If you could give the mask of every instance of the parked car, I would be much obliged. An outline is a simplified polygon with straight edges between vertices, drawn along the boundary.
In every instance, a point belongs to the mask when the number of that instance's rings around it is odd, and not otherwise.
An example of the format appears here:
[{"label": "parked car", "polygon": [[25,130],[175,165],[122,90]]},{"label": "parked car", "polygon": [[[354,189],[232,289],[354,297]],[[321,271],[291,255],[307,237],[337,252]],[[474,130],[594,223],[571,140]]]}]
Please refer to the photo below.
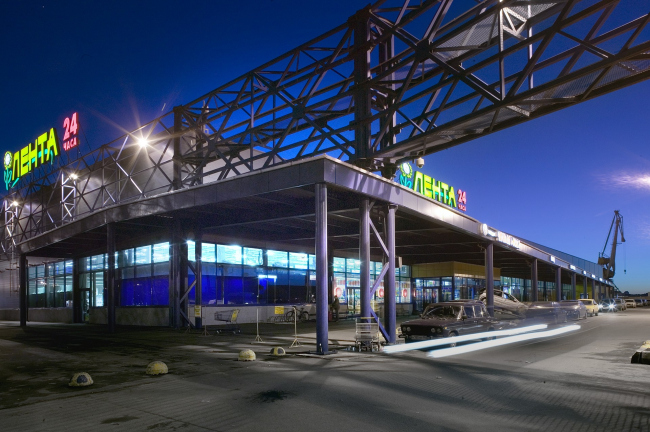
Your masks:
[{"label": "parked car", "polygon": [[599,313],[599,305],[595,300],[586,298],[588,299],[580,299],[580,301],[584,304],[587,309],[588,316],[589,315],[593,317],[593,316],[597,316]]},{"label": "parked car", "polygon": [[558,302],[548,301],[541,301],[537,302],[534,302],[529,305],[526,311],[526,319],[532,321],[550,324],[557,324],[563,322],[567,322],[567,312],[562,308]]},{"label": "parked car", "polygon": [[636,307],[643,307],[644,305],[642,300],[640,299],[634,299],[634,300],[636,304],[635,308]]},{"label": "parked car", "polygon": [[622,310],[622,308],[620,304],[615,301],[615,299],[609,298],[603,298],[600,303],[603,305],[602,310],[604,312],[617,312],[621,310]]},{"label": "parked car", "polygon": [[[526,305],[522,303],[515,297],[510,294],[504,292],[500,290],[494,289],[494,303],[495,309],[503,309],[515,313],[519,315],[524,315],[526,310]],[[486,304],[487,304],[486,291],[484,288],[480,293],[479,300]]]},{"label": "parked car", "polygon": [[561,300],[560,305],[567,313],[567,318],[575,320],[586,319],[587,317],[587,309],[585,305],[581,301],[577,300]]},{"label": "parked car", "polygon": [[614,300],[618,306],[619,306],[621,311],[627,310],[627,307],[624,300],[619,298],[615,298]]},{"label": "parked car", "polygon": [[[401,333],[400,337],[404,338],[406,343],[441,338],[452,338],[456,336],[485,332],[497,329],[497,321],[490,317],[485,306],[481,301],[473,300],[433,303],[426,307],[420,318],[403,322],[401,326]],[[449,345],[455,346],[454,342]]]},{"label": "parked car", "polygon": [[646,306],[648,306],[648,300],[646,299],[641,299],[643,303],[644,308]]},{"label": "parked car", "polygon": [[634,299],[626,298],[627,299],[623,299],[627,308],[636,308],[636,303]]}]

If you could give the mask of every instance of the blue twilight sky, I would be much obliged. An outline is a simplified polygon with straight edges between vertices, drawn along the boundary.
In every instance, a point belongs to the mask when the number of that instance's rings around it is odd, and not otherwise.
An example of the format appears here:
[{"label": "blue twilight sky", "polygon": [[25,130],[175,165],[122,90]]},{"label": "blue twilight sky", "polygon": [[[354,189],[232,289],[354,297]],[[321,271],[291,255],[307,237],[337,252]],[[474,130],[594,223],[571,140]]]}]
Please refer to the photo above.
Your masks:
[{"label": "blue twilight sky", "polygon": [[[175,105],[186,103],[346,21],[348,17],[371,1],[359,0],[171,1],[5,1],[0,2],[0,48],[3,58],[0,74],[2,149],[16,151],[53,126],[61,130],[64,118],[78,110],[84,135],[93,149],[170,110]],[[627,242],[618,248],[616,284],[625,292],[650,292],[650,147],[648,141],[650,82],[645,82],[427,157],[424,172],[467,192],[467,214],[501,230],[595,262],[603,247],[615,208],[623,214]],[[638,5],[648,0],[623,0]]]}]

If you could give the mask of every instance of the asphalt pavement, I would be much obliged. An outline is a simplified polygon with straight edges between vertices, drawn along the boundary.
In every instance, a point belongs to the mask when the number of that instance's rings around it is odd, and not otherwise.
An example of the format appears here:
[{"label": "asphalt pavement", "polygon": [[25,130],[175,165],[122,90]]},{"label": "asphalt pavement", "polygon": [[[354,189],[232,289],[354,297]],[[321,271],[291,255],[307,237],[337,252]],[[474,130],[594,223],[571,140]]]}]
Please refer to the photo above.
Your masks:
[{"label": "asphalt pavement", "polygon": [[[650,431],[650,365],[630,364],[631,355],[646,340],[650,340],[650,308],[607,314],[579,321],[580,330],[547,339],[524,342],[438,359],[428,358],[425,350],[392,355],[383,353],[350,351],[354,338],[354,321],[330,322],[330,346],[338,353],[325,356],[310,354],[315,348],[315,323],[298,324],[296,336],[292,324],[262,324],[259,331],[263,342],[256,342],[256,325],[243,325],[241,334],[206,334],[163,328],[120,327],[111,335],[104,326],[30,323],[24,330],[12,322],[0,322],[0,430],[4,431],[284,431],[296,428],[313,431],[370,429],[380,431]],[[95,383],[90,387],[72,388],[67,385],[74,372],[88,371]],[[144,374],[148,362],[162,360],[169,366],[169,374],[154,377]],[[256,362],[237,361],[240,350],[251,349],[257,354]],[[271,357],[270,350],[278,345],[286,349],[287,356]]]}]

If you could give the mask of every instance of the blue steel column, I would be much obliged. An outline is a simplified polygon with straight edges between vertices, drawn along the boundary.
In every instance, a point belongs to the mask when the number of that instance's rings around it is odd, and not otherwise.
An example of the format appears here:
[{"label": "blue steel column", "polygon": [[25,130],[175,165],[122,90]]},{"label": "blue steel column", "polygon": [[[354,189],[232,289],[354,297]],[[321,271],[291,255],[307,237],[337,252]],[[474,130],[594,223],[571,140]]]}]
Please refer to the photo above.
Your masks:
[{"label": "blue steel column", "polygon": [[[576,285],[576,275],[574,271],[571,275],[571,287],[572,291],[571,296],[572,294],[572,300],[576,300],[577,298]],[[585,291],[583,294],[586,299],[588,296],[585,289]]]},{"label": "blue steel column", "polygon": [[537,259],[533,259],[531,267],[531,301],[536,302],[538,301],[538,263]]},{"label": "blue steel column", "polygon": [[27,263],[27,258],[26,254],[20,254],[19,259],[18,271],[19,273],[19,294],[20,316],[20,327],[26,327],[27,315],[27,309],[28,305],[27,300],[27,276],[28,272]]},{"label": "blue steel column", "polygon": [[359,248],[360,270],[360,291],[361,313],[361,317],[371,317],[370,286],[370,225],[369,200],[365,198],[361,200],[359,223],[360,221]]},{"label": "blue steel column", "polygon": [[107,239],[107,247],[106,251],[107,255],[106,288],[107,296],[107,317],[108,329],[110,333],[115,332],[116,317],[115,306],[115,228],[114,223],[109,223],[106,225]]},{"label": "blue steel column", "polygon": [[485,250],[485,262],[486,284],[486,303],[488,312],[490,316],[494,317],[494,285],[493,262],[493,243],[488,243],[488,244]]},{"label": "blue steel column", "polygon": [[556,301],[558,301],[562,300],[562,288],[561,271],[561,267],[557,267],[556,270],[556,278],[555,282],[556,288],[555,286],[556,296]]},{"label": "blue steel column", "polygon": [[315,243],[316,265],[316,335],[317,353],[322,354],[328,353],[328,280],[328,265],[327,242],[328,237],[327,226],[327,188],[326,184],[315,184],[315,216],[316,224]]},{"label": "blue steel column", "polygon": [[79,276],[79,259],[76,258],[72,260],[73,264],[72,282],[73,296],[73,323],[82,323],[83,321],[82,305],[81,296]]},{"label": "blue steel column", "polygon": [[173,108],[174,116],[174,128],[173,151],[172,162],[173,160],[173,165],[172,186],[173,190],[178,190],[182,188],[182,161],[181,146],[180,133],[182,129],[182,107],[178,106]]},{"label": "blue steel column", "polygon": [[384,298],[385,303],[384,316],[385,329],[389,337],[388,343],[392,344],[396,343],[396,295],[395,266],[396,259],[395,248],[395,215],[397,206],[393,205],[389,205],[387,219],[387,237],[388,259],[388,269],[387,276],[385,280],[386,284]]},{"label": "blue steel column", "polygon": [[[587,281],[587,277],[585,276],[583,276],[583,289],[585,297],[588,297],[587,292],[587,285],[588,287]],[[595,299],[593,291],[592,290],[592,294],[591,298],[593,298]]]},{"label": "blue steel column", "polygon": [[[202,307],[202,232],[198,228],[195,232],[195,288],[195,306]],[[195,326],[198,330],[202,328],[202,315],[196,316],[195,314]]]},{"label": "blue steel column", "polygon": [[171,227],[170,255],[170,272],[169,295],[169,318],[171,327],[176,328],[180,328],[180,298],[181,274],[180,270],[181,252],[181,234],[180,236],[181,226],[180,221],[175,219]]}]

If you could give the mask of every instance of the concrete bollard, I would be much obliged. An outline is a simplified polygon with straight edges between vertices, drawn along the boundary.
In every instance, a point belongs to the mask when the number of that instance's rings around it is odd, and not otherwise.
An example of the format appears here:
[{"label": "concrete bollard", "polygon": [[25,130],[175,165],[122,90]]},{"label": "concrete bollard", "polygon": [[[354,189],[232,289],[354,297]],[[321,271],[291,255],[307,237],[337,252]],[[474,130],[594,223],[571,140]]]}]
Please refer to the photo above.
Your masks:
[{"label": "concrete bollard", "polygon": [[276,356],[284,356],[286,353],[285,349],[281,347],[273,347],[271,351],[271,355]]},{"label": "concrete bollard", "polygon": [[68,386],[73,387],[80,387],[92,385],[94,383],[91,377],[88,373],[84,372],[75,373],[68,384]]},{"label": "concrete bollard", "polygon": [[256,360],[256,356],[254,351],[250,350],[241,350],[239,354],[238,360],[241,361],[254,361]]},{"label": "concrete bollard", "polygon": [[167,366],[164,362],[160,361],[156,361],[149,363],[146,369],[146,374],[149,375],[158,375],[167,374],[168,372],[168,368]]}]

